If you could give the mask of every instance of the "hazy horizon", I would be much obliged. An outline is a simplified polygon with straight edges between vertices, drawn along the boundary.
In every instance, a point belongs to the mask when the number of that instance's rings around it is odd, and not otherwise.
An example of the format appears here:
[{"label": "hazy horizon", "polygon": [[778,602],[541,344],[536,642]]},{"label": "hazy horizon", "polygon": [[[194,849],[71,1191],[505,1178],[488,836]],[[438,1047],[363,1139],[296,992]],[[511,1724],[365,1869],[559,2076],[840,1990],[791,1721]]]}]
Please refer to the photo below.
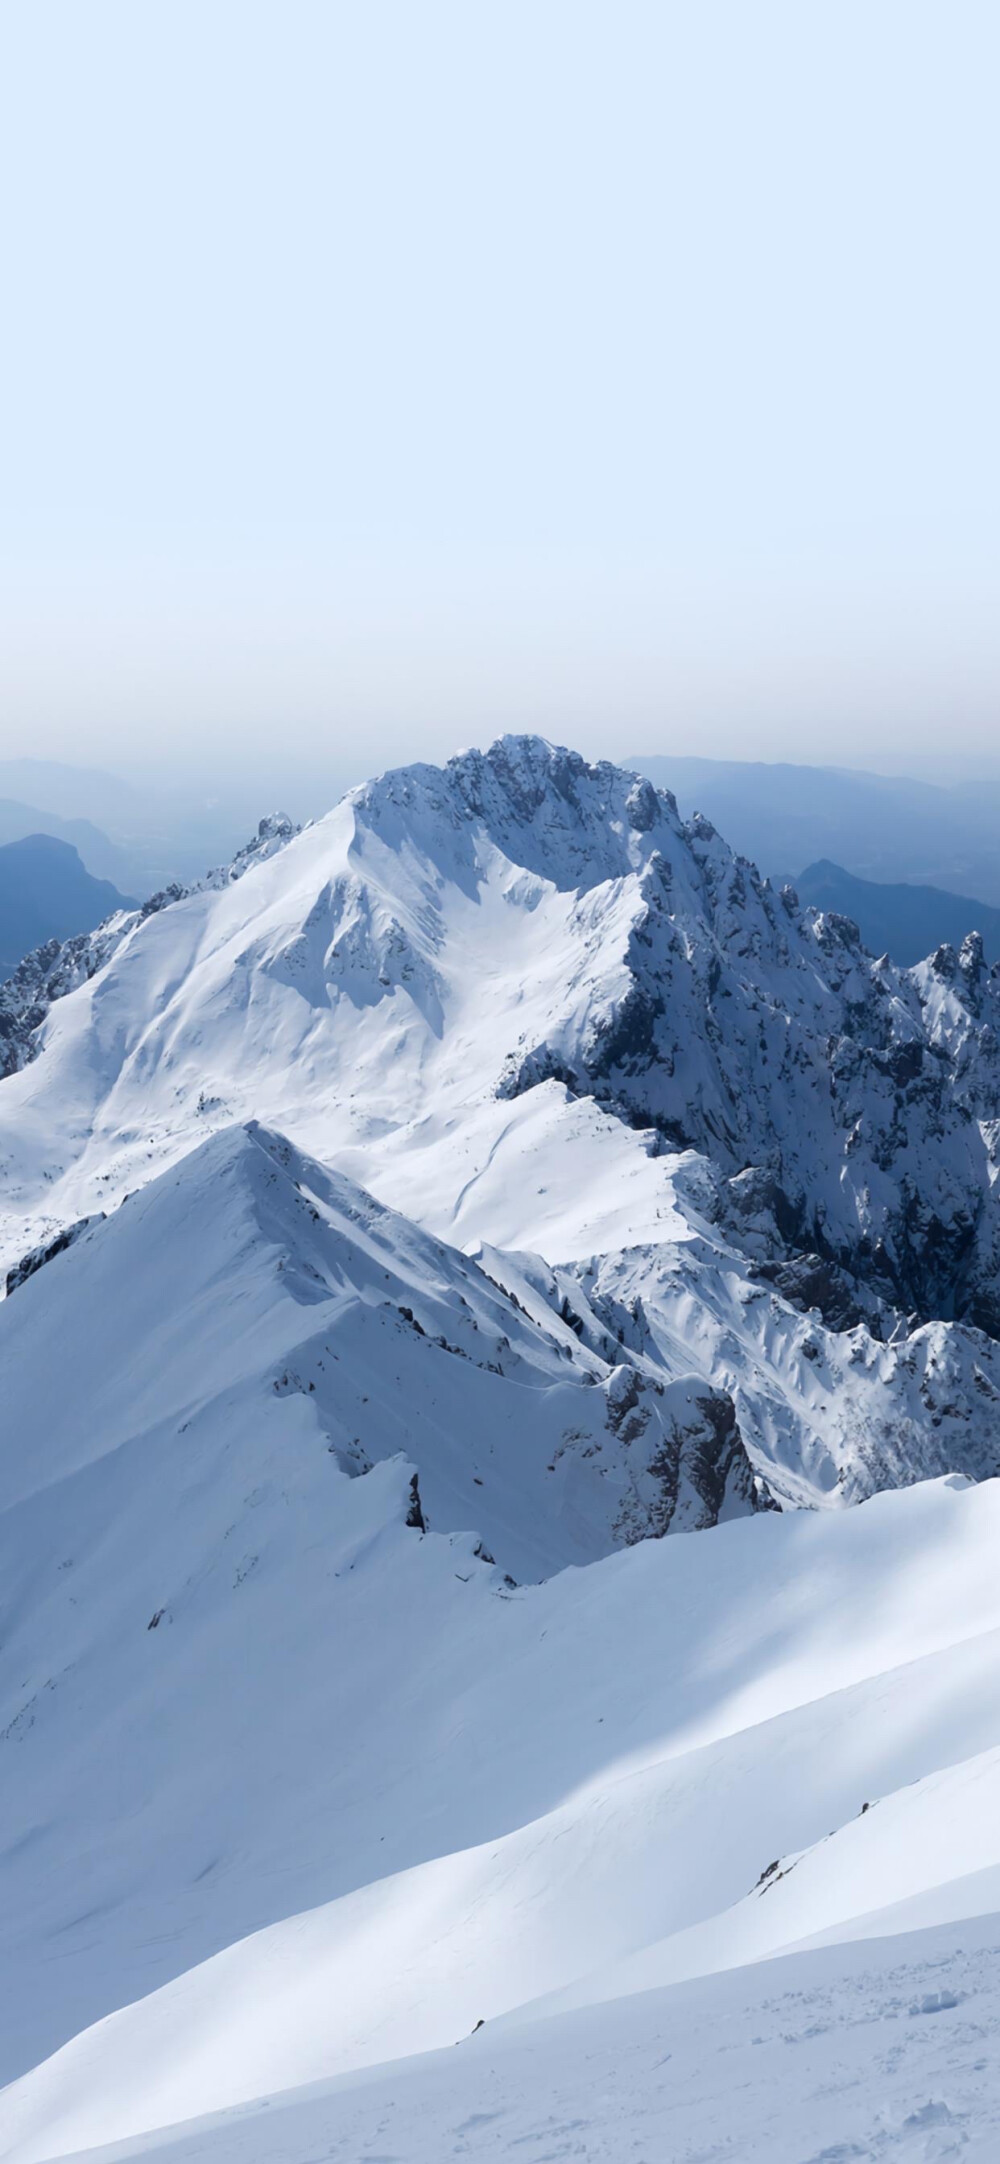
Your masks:
[{"label": "hazy horizon", "polygon": [[[234,766],[217,753],[185,756],[176,751],[160,759],[129,755],[98,762],[83,757],[50,759],[0,743],[0,800],[12,800],[61,817],[86,817],[101,830],[125,832],[133,819],[137,834],[161,823],[165,832],[197,831],[200,818],[207,821],[207,833],[239,840],[267,813],[284,812],[299,821],[323,816],[347,790],[390,768],[424,760],[440,765],[469,747],[487,748],[497,736],[514,732],[501,727],[472,731],[437,745],[416,745],[396,756],[377,757],[376,749],[332,744],[325,757],[320,746],[309,756],[279,744]],[[537,732],[591,759],[608,758],[643,770],[649,760],[669,768],[685,761],[719,766],[720,776],[731,766],[822,771],[919,785],[956,792],[959,799],[980,781],[991,794],[978,811],[988,816],[994,790],[1000,790],[1000,754],[955,758],[945,746],[940,753],[893,758],[874,747],[868,759],[764,758],[751,746],[734,758],[667,739],[631,742],[624,751],[610,749],[597,728],[587,732]],[[664,773],[667,786],[679,785]]]},{"label": "hazy horizon", "polygon": [[[320,816],[351,788],[392,767],[423,761],[440,765],[469,747],[485,749],[499,736],[522,731],[498,728],[469,733],[440,748],[416,745],[407,755],[365,758],[363,750],[333,745],[325,758],[319,748],[310,758],[279,748],[234,768],[205,757],[173,755],[159,761],[128,756],[99,762],[80,757],[53,759],[0,746],[0,799],[14,799],[44,812],[78,815],[74,781],[93,791],[93,807],[78,814],[112,830],[124,818],[130,795],[145,825],[158,800],[170,824],[202,811],[246,823],[265,813],[283,811],[300,820]],[[1000,755],[954,759],[947,754],[894,758],[874,750],[868,759],[763,758],[751,748],[732,758],[694,746],[654,740],[632,742],[625,751],[609,751],[597,729],[585,745],[574,732],[536,732],[591,759],[607,758],[643,769],[647,761],[709,763],[723,770],[731,766],[794,768],[905,782],[961,792],[980,782],[991,789],[1000,788]]]},{"label": "hazy horizon", "polygon": [[53,0],[8,21],[3,162],[7,202],[4,486],[0,506],[0,757],[26,754],[216,785],[241,773],[363,773],[523,728],[611,757],[661,750],[928,773],[996,773],[1000,705],[998,307],[990,272],[998,161],[992,110],[1000,21],[985,5],[868,7],[577,5],[300,5],[290,14],[250,0],[139,10],[108,0],[82,11]]}]

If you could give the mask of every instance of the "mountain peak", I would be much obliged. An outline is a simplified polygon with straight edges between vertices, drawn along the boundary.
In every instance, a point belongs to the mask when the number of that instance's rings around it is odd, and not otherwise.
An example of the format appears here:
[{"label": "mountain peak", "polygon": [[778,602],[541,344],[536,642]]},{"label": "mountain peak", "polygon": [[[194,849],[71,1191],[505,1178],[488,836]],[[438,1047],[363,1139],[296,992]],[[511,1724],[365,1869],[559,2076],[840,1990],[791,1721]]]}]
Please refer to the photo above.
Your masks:
[{"label": "mountain peak", "polygon": [[669,1153],[700,1153],[715,1221],[754,1262],[803,1259],[847,1273],[864,1297],[925,1321],[1000,1321],[999,1265],[990,1119],[1000,1081],[1000,988],[979,969],[975,945],[910,973],[874,963],[846,914],[798,910],[790,892],[779,897],[705,819],[682,823],[670,799],[638,776],[534,737],[509,737],[436,767],[419,764],[380,776],[296,838],[274,821],[232,872],[175,897],[86,949],[57,1004],[28,1006],[32,1072],[12,1079],[0,1104],[8,1263],[113,1203],[215,1130],[256,1117],[445,1238],[541,1252],[558,1267],[680,1223]]},{"label": "mountain peak", "polygon": [[471,866],[475,856],[475,842],[457,838],[474,827],[522,868],[550,879],[558,889],[587,888],[637,871],[657,846],[672,847],[684,833],[673,798],[643,777],[604,761],[589,762],[580,754],[536,735],[505,735],[484,750],[469,749],[453,757],[442,769],[420,764],[393,770],[352,794],[358,817],[392,841],[417,838],[439,858],[444,833],[451,832],[451,850]]}]

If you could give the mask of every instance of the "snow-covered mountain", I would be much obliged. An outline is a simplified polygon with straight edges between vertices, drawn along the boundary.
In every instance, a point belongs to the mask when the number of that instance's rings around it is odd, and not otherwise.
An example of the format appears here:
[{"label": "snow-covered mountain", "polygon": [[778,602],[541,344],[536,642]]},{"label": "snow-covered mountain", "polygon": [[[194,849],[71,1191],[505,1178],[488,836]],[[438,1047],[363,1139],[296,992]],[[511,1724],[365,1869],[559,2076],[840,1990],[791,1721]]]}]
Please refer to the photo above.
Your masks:
[{"label": "snow-covered mountain", "polygon": [[[297,2089],[316,2081],[342,2153],[436,2158],[449,2147],[389,2146],[378,2132],[403,2076],[337,2088],[380,2060],[450,2048],[483,2020],[499,2095],[553,2035],[578,2087],[612,2031],[642,2056],[652,2001],[680,2031],[706,1978],[705,2024],[723,2016],[727,1972],[787,1954],[803,2000],[849,2008],[852,1975],[882,1997],[888,1957],[854,1943],[904,1933],[906,1975],[956,1974],[955,1925],[1000,1905],[996,1550],[1000,1429],[999,988],[973,940],[905,972],[867,955],[849,921],[800,909],[646,781],[524,738],[376,780],[303,832],[270,820],[234,865],[27,960],[0,994],[0,1226],[7,1298],[0,1302],[0,1753],[3,1777],[0,2148],[25,2163],[110,2141],[131,2155],[175,2120],[237,2112],[191,2140],[249,2164],[335,2153]],[[781,2042],[788,2022],[745,1976],[736,2027]],[[486,2127],[463,2048],[440,2090]],[[1000,1995],[1000,1927],[968,1988]],[[715,2151],[698,2121],[679,2157],[734,2153],[723,2113]],[[283,2128],[270,2151],[244,2115],[259,2097]]]},{"label": "snow-covered mountain", "polygon": [[998,1152],[1000,1091],[998,987],[973,940],[906,973],[868,957],[848,921],[796,909],[697,819],[686,825],[651,783],[525,738],[433,768],[415,767],[370,783],[301,835],[273,821],[230,873],[110,925],[40,968],[24,964],[25,1000],[10,1039],[19,1069],[0,1091],[0,1174],[7,1264],[119,1200],[222,1126],[258,1118],[453,1245],[531,1252],[586,1278],[601,1307],[595,1348],[610,1329],[665,1380],[696,1372],[734,1397],[747,1451],[774,1494],[788,1501],[852,1498],[888,1483],[959,1468],[978,1477],[1000,1468]]},{"label": "snow-covered mountain", "polygon": [[[997,987],[974,939],[908,973],[870,959],[848,920],[799,911],[791,894],[778,895],[701,820],[686,825],[650,783],[523,738],[431,768],[405,769],[353,793],[330,815],[233,882],[210,884],[128,924],[114,952],[73,1002],[50,1007],[29,1082],[4,1093],[7,1201],[35,1211],[82,1193],[91,1206],[192,1145],[201,1123],[260,1114],[327,1155],[351,1151],[384,1188],[446,1183],[438,1214],[458,1222],[460,1195],[504,1130],[503,1108],[551,1078],[676,1147],[700,1149],[735,1183],[725,1199],[732,1218],[828,1255],[923,1317],[960,1315],[987,1325],[996,1318],[996,1211],[990,1206],[1000,1054]],[[43,1172],[33,1160],[32,1143],[43,1130],[51,1152]],[[30,1102],[29,1132],[16,1124]]]}]

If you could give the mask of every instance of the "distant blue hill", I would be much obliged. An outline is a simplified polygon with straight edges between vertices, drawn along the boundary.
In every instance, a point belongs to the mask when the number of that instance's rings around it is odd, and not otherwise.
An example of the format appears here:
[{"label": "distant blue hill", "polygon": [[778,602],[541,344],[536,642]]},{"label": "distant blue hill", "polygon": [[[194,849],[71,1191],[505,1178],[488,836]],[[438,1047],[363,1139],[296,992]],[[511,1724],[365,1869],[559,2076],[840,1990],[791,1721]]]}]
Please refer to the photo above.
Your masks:
[{"label": "distant blue hill", "polygon": [[93,928],[115,910],[132,904],[111,882],[93,877],[85,868],[75,847],[50,835],[39,832],[0,846],[0,980],[9,976],[23,956],[52,937],[62,939]]},{"label": "distant blue hill", "polygon": [[808,866],[793,882],[801,902],[845,915],[857,923],[865,946],[877,955],[887,951],[900,966],[908,966],[924,958],[944,942],[958,947],[969,930],[980,932],[988,961],[1000,960],[1000,909],[928,885],[883,884],[859,878],[826,858]]},{"label": "distant blue hill", "polygon": [[53,836],[77,851],[86,870],[96,878],[131,884],[131,863],[127,854],[109,839],[107,834],[84,818],[65,818],[31,804],[0,795],[0,845],[40,836]]}]

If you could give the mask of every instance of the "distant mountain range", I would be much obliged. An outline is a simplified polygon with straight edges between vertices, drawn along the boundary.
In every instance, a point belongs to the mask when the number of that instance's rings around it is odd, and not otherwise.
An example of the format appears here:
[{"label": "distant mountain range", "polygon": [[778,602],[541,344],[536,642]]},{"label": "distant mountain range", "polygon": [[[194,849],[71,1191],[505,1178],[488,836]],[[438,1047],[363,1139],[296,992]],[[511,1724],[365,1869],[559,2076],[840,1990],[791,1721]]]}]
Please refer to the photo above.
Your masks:
[{"label": "distant mountain range", "polygon": [[880,882],[911,882],[935,886],[1000,907],[1000,783],[984,781],[945,788],[909,779],[808,765],[731,761],[658,754],[634,756],[625,763],[673,793],[684,818],[699,812],[713,823],[736,851],[748,857],[772,878],[792,877],[798,867],[830,860],[862,879]]},{"label": "distant mountain range", "polygon": [[51,939],[64,940],[76,934],[90,931],[116,910],[132,907],[132,901],[107,880],[94,878],[86,869],[75,847],[46,833],[36,833],[0,846],[0,981],[10,976],[24,956]]},{"label": "distant mountain range", "polygon": [[858,926],[865,945],[875,954],[888,953],[900,966],[911,967],[945,943],[959,949],[968,932],[977,930],[982,938],[985,958],[991,963],[1000,959],[1000,909],[935,887],[905,884],[883,884],[858,878],[834,862],[823,859],[807,867],[793,882],[800,902],[850,917]]},{"label": "distant mountain range", "polygon": [[81,817],[65,817],[31,802],[0,795],[0,846],[40,835],[51,836],[76,850],[86,870],[98,879],[106,879],[117,885],[132,887],[131,866],[127,853],[116,845],[102,829]]},{"label": "distant mountain range", "polygon": [[[1000,782],[984,779],[943,787],[918,780],[801,764],[730,761],[645,753],[624,763],[673,792],[684,818],[699,812],[772,879],[797,883],[802,867],[831,862],[862,881],[936,887],[1000,910]],[[192,776],[185,785],[141,786],[104,771],[30,759],[0,760],[0,844],[43,832],[73,844],[90,874],[143,898],[177,881],[187,885],[228,860],[261,811],[247,775],[215,786]],[[340,789],[292,775],[271,778],[268,791],[298,818],[320,814]]]},{"label": "distant mountain range", "polygon": [[0,760],[0,844],[38,834],[50,834],[75,846],[88,872],[144,897],[175,881],[187,882],[201,876],[210,866],[229,861],[251,820],[239,783],[225,799],[200,798],[197,778],[187,786],[149,785],[141,789],[104,770],[73,767],[40,759]]}]

